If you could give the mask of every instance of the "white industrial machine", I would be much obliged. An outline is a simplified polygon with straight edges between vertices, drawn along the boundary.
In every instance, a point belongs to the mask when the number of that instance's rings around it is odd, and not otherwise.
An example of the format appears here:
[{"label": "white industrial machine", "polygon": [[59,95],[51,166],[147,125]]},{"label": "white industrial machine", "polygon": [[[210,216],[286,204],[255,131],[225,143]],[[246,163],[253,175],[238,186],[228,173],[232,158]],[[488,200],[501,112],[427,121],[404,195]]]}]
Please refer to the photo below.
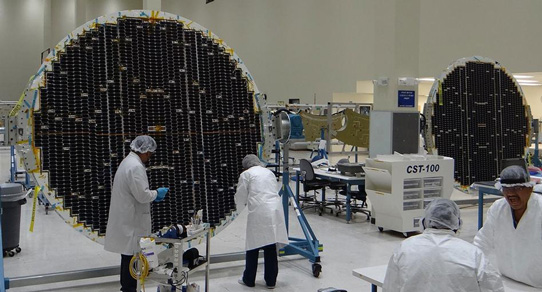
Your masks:
[{"label": "white industrial machine", "polygon": [[404,155],[397,154],[393,155],[379,155],[375,158],[367,158],[365,168],[365,188],[373,208],[373,217],[380,231],[387,229],[402,232],[406,237],[408,232],[422,231],[421,219],[424,215],[424,208],[432,199],[440,197],[445,198],[450,198],[453,186],[454,162],[453,158],[431,155]]}]

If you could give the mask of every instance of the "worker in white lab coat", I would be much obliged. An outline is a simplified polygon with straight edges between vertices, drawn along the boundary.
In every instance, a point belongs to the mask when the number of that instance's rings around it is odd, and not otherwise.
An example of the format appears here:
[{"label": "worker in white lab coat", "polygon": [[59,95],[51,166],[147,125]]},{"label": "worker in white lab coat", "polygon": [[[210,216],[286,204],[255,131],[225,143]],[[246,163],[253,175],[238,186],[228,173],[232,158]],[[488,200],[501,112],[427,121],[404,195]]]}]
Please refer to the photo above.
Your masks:
[{"label": "worker in white lab coat", "polygon": [[453,201],[441,198],[436,198],[426,207],[425,216],[422,222],[425,229],[423,234],[411,237],[403,241],[390,258],[382,291],[389,292],[432,291],[447,292],[504,291],[503,283],[497,270],[491,266],[481,250],[472,244],[456,237],[455,234],[461,224],[459,208]]},{"label": "worker in white lab coat", "polygon": [[249,154],[242,161],[243,168],[246,169],[240,176],[235,197],[236,206],[239,211],[243,209],[246,204],[248,211],[246,241],[246,266],[243,275],[238,283],[254,288],[257,270],[258,258],[259,249],[264,249],[264,278],[268,288],[275,288],[278,271],[277,249],[282,245],[288,245],[288,237],[285,222],[282,200],[278,193],[280,188],[275,176],[271,171],[263,167],[257,155]]},{"label": "worker in white lab coat", "polygon": [[168,190],[167,188],[160,188],[156,190],[150,190],[145,165],[157,147],[155,140],[149,136],[138,136],[131,143],[131,153],[120,163],[114,178],[104,248],[105,250],[121,254],[121,291],[130,292],[136,291],[137,281],[130,275],[129,264],[133,255],[140,251],[139,243],[140,237],[149,236],[151,232],[150,202],[159,202],[163,200]]},{"label": "worker in white lab coat", "polygon": [[509,166],[501,172],[500,179],[495,186],[503,192],[504,198],[494,202],[487,212],[487,218],[482,229],[479,230],[474,240],[474,244],[481,248],[498,269],[502,275],[515,280],[542,289],[542,199],[540,195],[532,193],[533,185],[527,172],[522,166]]}]

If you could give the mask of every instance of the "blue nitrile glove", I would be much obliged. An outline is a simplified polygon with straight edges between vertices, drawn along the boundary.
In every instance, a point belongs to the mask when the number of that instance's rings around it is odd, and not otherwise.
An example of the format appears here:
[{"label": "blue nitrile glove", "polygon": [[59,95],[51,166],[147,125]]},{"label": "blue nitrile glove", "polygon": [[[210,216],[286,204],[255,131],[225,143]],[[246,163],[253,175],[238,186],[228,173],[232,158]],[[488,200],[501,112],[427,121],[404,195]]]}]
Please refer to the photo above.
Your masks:
[{"label": "blue nitrile glove", "polygon": [[170,188],[162,187],[157,189],[157,196],[154,202],[161,202],[165,197],[169,189]]}]

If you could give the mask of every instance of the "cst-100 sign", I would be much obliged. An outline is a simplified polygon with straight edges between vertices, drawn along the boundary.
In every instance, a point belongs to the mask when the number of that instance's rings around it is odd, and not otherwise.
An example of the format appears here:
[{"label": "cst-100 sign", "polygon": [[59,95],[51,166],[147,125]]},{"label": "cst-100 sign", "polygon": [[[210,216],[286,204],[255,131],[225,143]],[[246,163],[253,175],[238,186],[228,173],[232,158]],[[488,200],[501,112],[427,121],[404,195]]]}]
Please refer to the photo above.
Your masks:
[{"label": "cst-100 sign", "polygon": [[434,172],[438,172],[440,167],[438,164],[431,164],[427,165],[411,165],[407,166],[406,171],[406,172],[410,174],[413,173],[422,173],[426,172],[427,173]]}]

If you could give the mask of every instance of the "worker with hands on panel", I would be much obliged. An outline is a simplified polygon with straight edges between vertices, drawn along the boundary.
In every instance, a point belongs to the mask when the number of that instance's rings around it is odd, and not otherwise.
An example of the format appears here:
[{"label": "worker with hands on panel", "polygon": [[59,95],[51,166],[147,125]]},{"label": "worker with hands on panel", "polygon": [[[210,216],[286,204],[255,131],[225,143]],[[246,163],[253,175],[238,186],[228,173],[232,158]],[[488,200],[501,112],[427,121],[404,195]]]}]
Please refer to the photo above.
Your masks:
[{"label": "worker with hands on panel", "polygon": [[277,249],[289,243],[285,222],[282,200],[279,194],[280,185],[272,171],[263,167],[258,157],[253,154],[248,154],[242,161],[242,165],[245,170],[240,175],[235,196],[235,202],[239,211],[248,206],[248,212],[246,238],[246,263],[245,270],[242,277],[238,281],[239,283],[250,287],[254,287],[257,270],[259,250],[263,248],[264,254],[264,277],[267,288],[271,289],[275,288],[278,271],[278,266]]},{"label": "worker with hands on panel", "polygon": [[142,135],[135,138],[130,145],[131,151],[120,164],[114,177],[104,248],[108,251],[121,254],[121,269],[120,273],[121,291],[128,292],[136,292],[137,282],[130,274],[129,264],[133,255],[140,251],[139,238],[151,235],[151,225],[150,202],[160,202],[164,200],[169,188],[162,187],[155,190],[150,190],[145,164],[149,162],[151,156],[158,146],[151,136]]}]

